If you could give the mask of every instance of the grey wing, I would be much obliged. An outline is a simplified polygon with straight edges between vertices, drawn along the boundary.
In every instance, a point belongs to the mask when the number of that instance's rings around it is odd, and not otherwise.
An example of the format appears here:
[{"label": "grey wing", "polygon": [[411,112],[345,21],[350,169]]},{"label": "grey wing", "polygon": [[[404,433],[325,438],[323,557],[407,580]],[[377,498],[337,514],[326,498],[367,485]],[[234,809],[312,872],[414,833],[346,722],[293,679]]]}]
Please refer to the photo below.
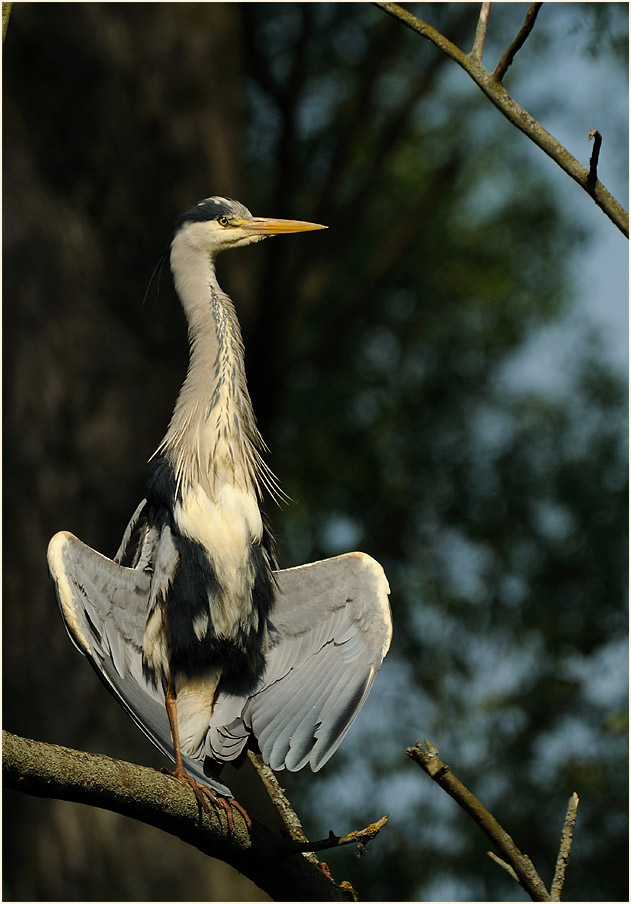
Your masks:
[{"label": "grey wing", "polygon": [[237,758],[252,733],[256,737],[264,759],[275,771],[285,768],[296,771],[309,763],[314,772],[319,770],[335,752],[363,704],[390,645],[392,626],[388,600],[389,588],[383,569],[373,558],[361,553],[349,554],[276,573],[278,587],[276,603],[271,618],[271,643],[265,672],[255,692],[248,698],[219,694],[205,748],[206,755],[221,760]]},{"label": "grey wing", "polygon": [[[48,549],[48,562],[64,621],[70,637],[139,728],[169,757],[173,758],[172,738],[162,690],[146,677],[143,671],[142,643],[150,603],[155,594],[153,584],[155,559],[167,559],[163,548],[169,541],[171,536],[150,526],[145,532],[136,552],[136,565],[132,568],[118,564],[84,544],[69,532],[59,532],[51,539]],[[184,757],[186,769],[225,796],[232,796],[228,788],[216,779],[214,772],[204,773],[201,764]],[[127,532],[123,543],[130,541]]]},{"label": "grey wing", "polygon": [[135,548],[136,556],[136,560],[132,560],[130,564],[135,566],[143,545],[139,542],[133,545],[133,538],[141,523],[141,515],[147,504],[147,500],[143,499],[134,512],[124,532],[119,548],[113,559],[113,561],[119,564],[127,564],[126,560],[130,558],[130,554]]}]

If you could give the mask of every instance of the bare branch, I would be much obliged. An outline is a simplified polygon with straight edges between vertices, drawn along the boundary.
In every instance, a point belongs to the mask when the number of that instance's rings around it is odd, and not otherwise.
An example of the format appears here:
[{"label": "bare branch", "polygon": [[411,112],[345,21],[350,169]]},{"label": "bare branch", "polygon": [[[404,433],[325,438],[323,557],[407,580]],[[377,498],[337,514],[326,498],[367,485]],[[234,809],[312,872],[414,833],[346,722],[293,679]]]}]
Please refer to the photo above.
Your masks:
[{"label": "bare branch", "polygon": [[487,855],[497,864],[509,874],[515,881],[519,883],[519,878],[515,872],[512,867],[499,857],[492,851],[487,851]]},{"label": "bare branch", "polygon": [[590,182],[588,169],[579,162],[569,151],[526,111],[517,104],[499,82],[491,81],[479,85],[484,92],[509,121],[525,134],[549,156],[590,195],[600,209],[606,214],[625,236],[629,237],[629,215],[600,181]]},{"label": "bare branch", "polygon": [[6,36],[7,31],[12,8],[12,2],[2,2],[2,37],[3,43]]},{"label": "bare branch", "polygon": [[387,823],[389,816],[385,815],[362,830],[356,830],[343,836],[338,836],[330,830],[328,839],[315,842],[308,841],[292,843],[286,847],[288,851],[301,852],[308,852],[319,851],[356,843],[358,847],[358,856],[363,855],[367,844],[375,838],[379,832]]},{"label": "bare branch", "polygon": [[430,41],[448,56],[466,69],[467,55],[440,32],[428,23],[420,19],[398,4],[389,2],[375,2],[374,5],[382,9],[387,13],[398,19],[414,31]]},{"label": "bare branch", "polygon": [[[599,180],[591,180],[589,170],[582,164],[554,137],[510,96],[495,74],[490,74],[474,54],[466,54],[437,30],[396,3],[376,2],[377,6],[431,42],[464,69],[488,98],[512,124],[522,132],[559,165],[561,169],[582,187],[625,236],[629,236],[629,214]],[[508,65],[527,37],[528,31],[517,48],[518,35],[506,53],[513,49]],[[533,4],[529,11],[540,4]],[[525,29],[526,21],[520,33]]]},{"label": "bare branch", "polygon": [[518,33],[500,59],[493,74],[493,78],[501,82],[508,69],[512,63],[515,56],[527,39],[533,28],[538,14],[543,4],[540,2],[531,4],[528,10],[524,21]]},{"label": "bare branch", "polygon": [[[258,773],[292,840],[285,849],[292,852],[301,852],[318,868],[329,869],[317,859],[314,852],[352,844],[357,844],[359,857],[363,854],[369,841],[373,840],[388,821],[388,814],[362,830],[356,830],[343,836],[337,836],[331,830],[328,838],[320,841],[310,842],[304,833],[301,822],[290,803],[271,768],[264,763],[262,757],[248,750],[248,756]],[[346,888],[351,886],[346,882]]]},{"label": "bare branch", "polygon": [[300,819],[294,810],[284,792],[276,776],[269,766],[265,764],[261,756],[252,751],[248,751],[248,757],[259,775],[292,840],[299,842],[307,842]]},{"label": "bare branch", "polygon": [[572,843],[573,831],[577,816],[577,812],[579,801],[578,795],[574,792],[568,803],[567,811],[562,831],[560,848],[556,863],[554,875],[551,888],[551,897],[553,901],[560,901],[563,886]]},{"label": "bare branch", "polygon": [[488,21],[492,4],[491,2],[483,2],[481,5],[474,41],[470,56],[475,58],[481,62],[482,60]]},{"label": "bare branch", "polygon": [[502,858],[514,871],[519,882],[534,901],[550,901],[551,897],[530,859],[519,850],[510,836],[493,816],[472,793],[451,771],[450,767],[440,761],[436,747],[425,740],[425,748],[417,741],[415,747],[406,749],[406,753],[469,814],[496,846]]},{"label": "bare branch", "polygon": [[[285,794],[276,776],[270,767],[264,763],[262,757],[252,751],[248,751],[248,757],[256,770],[272,802],[276,808],[292,840],[298,843],[308,843],[308,839],[303,830],[302,823]],[[304,855],[314,866],[320,868],[320,862],[313,852],[305,850]]]},{"label": "bare branch", "polygon": [[602,137],[600,133],[597,129],[592,129],[588,134],[588,141],[594,139],[594,145],[590,161],[589,174],[588,179],[591,185],[595,185],[597,178],[597,170],[601,145],[602,145]]},{"label": "bare branch", "polygon": [[316,866],[302,856],[288,843],[259,823],[254,823],[249,832],[239,812],[234,812],[234,831],[229,831],[225,814],[214,808],[204,813],[187,785],[155,770],[102,756],[33,741],[3,731],[3,777],[5,786],[38,796],[57,798],[97,806],[139,820],[176,836],[207,854],[230,864],[277,900],[354,900],[353,890],[346,884],[336,885],[324,863]]}]

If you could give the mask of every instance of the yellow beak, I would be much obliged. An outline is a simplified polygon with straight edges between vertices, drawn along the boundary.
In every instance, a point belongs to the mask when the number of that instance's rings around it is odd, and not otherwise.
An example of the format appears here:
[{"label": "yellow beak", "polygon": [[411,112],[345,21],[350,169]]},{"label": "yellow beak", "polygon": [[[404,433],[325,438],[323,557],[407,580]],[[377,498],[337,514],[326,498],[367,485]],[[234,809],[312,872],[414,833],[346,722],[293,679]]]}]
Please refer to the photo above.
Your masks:
[{"label": "yellow beak", "polygon": [[302,221],[260,217],[254,217],[250,218],[235,218],[231,221],[232,225],[240,228],[253,235],[272,235],[286,233],[292,233],[324,229],[329,227],[318,224]]}]

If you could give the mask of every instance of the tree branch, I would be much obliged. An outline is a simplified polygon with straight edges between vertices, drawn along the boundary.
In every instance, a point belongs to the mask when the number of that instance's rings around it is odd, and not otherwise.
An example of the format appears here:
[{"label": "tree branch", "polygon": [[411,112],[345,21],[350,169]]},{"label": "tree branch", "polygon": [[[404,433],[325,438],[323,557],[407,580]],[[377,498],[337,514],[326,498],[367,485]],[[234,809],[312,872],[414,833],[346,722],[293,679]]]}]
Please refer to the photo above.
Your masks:
[{"label": "tree branch", "polygon": [[598,179],[590,180],[590,171],[570,154],[568,150],[510,96],[496,74],[504,75],[501,66],[504,59],[507,69],[517,51],[523,44],[531,30],[538,10],[533,9],[539,5],[535,4],[529,9],[531,28],[527,28],[528,14],[520,32],[501,59],[494,74],[489,73],[482,64],[481,59],[473,52],[466,54],[437,30],[396,3],[386,2],[375,2],[374,4],[431,42],[464,69],[488,98],[513,125],[521,131],[560,166],[562,170],[582,187],[625,236],[629,237],[629,217],[627,212]]},{"label": "tree branch", "polygon": [[561,842],[553,879],[551,887],[551,897],[553,901],[560,901],[563,886],[572,843],[573,831],[577,816],[577,812],[579,801],[578,795],[574,793],[568,802],[568,806],[561,837]]},{"label": "tree branch", "polygon": [[12,2],[2,2],[2,37],[3,43],[6,36],[7,31],[12,8]]},{"label": "tree branch", "polygon": [[483,2],[481,5],[479,15],[473,46],[470,55],[481,61],[482,59],[486,35],[488,21],[492,4],[491,2]]},{"label": "tree branch", "polygon": [[362,830],[355,830],[343,836],[338,836],[331,831],[328,838],[317,842],[311,842],[307,840],[303,842],[293,842],[287,846],[287,850],[292,851],[309,852],[326,850],[351,844],[358,845],[358,856],[363,856],[368,842],[373,840],[388,821],[389,816],[385,815]]},{"label": "tree branch", "polygon": [[553,883],[553,892],[549,893],[537,872],[531,860],[517,848],[512,838],[495,818],[471,792],[451,771],[450,767],[440,761],[436,747],[425,740],[425,748],[417,741],[415,747],[406,749],[406,753],[467,812],[493,842],[501,855],[501,859],[491,853],[492,859],[514,876],[530,896],[532,900],[541,901],[560,900],[571,843],[573,826],[576,818],[576,808],[579,799],[574,795],[570,803],[576,798],[576,802],[571,815],[569,806],[565,822],[555,877],[556,887]]},{"label": "tree branch", "polygon": [[[314,852],[352,844],[358,845],[358,858],[365,853],[366,845],[375,837],[388,821],[388,814],[362,830],[356,830],[343,836],[337,836],[331,830],[328,838],[317,842],[310,842],[304,833],[301,822],[290,803],[274,772],[263,760],[261,756],[248,750],[248,756],[258,773],[292,840],[287,846],[287,851],[300,852],[317,867],[328,872],[328,866],[316,858]],[[350,889],[354,892],[350,883],[343,883],[343,886]]]},{"label": "tree branch", "polygon": [[[229,832],[225,813],[214,808],[204,814],[187,785],[152,769],[98,755],[25,739],[3,731],[3,779],[6,787],[37,796],[62,799],[97,806],[139,820],[176,836],[208,855],[224,861],[245,875],[276,900],[312,901],[317,900],[343,901],[354,900],[353,890],[346,884],[336,885],[325,864],[314,865],[289,842],[280,838],[256,821],[249,832],[240,814],[234,811],[234,830]],[[351,833],[343,843],[349,844],[361,841]],[[338,846],[343,840],[336,840],[335,844],[321,842],[325,847]]]},{"label": "tree branch", "polygon": [[263,760],[261,756],[250,750],[247,755],[260,777],[292,840],[299,842],[309,841],[304,833],[301,821],[291,805],[273,771]]},{"label": "tree branch", "polygon": [[515,881],[519,883],[519,878],[515,872],[512,867],[499,857],[492,851],[487,851],[487,855],[498,865],[508,873]]},{"label": "tree branch", "polygon": [[516,37],[511,43],[500,59],[492,76],[500,83],[512,63],[515,56],[527,39],[534,26],[538,14],[543,4],[540,2],[531,4],[528,10],[524,21]]},{"label": "tree branch", "polygon": [[415,16],[403,7],[396,3],[375,0],[374,5],[380,8],[387,13],[397,19],[417,33],[429,40],[444,53],[464,68],[467,69],[466,62],[469,56],[466,54],[439,31],[428,23]]}]

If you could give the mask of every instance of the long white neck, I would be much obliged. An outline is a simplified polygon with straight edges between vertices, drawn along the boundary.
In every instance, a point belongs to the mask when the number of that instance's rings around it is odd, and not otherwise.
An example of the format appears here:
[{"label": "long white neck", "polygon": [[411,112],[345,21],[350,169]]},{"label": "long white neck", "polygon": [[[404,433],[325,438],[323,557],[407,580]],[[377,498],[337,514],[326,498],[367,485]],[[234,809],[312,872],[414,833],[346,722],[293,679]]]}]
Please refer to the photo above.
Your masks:
[{"label": "long white neck", "polygon": [[176,288],[188,321],[190,356],[187,375],[178,397],[170,424],[158,452],[165,455],[174,469],[178,488],[184,489],[202,486],[211,499],[215,499],[227,483],[250,494],[258,493],[261,482],[267,484],[267,471],[258,450],[264,446],[256,425],[245,377],[243,344],[234,305],[218,286],[213,260],[207,253],[176,234],[171,249],[171,267]]}]

